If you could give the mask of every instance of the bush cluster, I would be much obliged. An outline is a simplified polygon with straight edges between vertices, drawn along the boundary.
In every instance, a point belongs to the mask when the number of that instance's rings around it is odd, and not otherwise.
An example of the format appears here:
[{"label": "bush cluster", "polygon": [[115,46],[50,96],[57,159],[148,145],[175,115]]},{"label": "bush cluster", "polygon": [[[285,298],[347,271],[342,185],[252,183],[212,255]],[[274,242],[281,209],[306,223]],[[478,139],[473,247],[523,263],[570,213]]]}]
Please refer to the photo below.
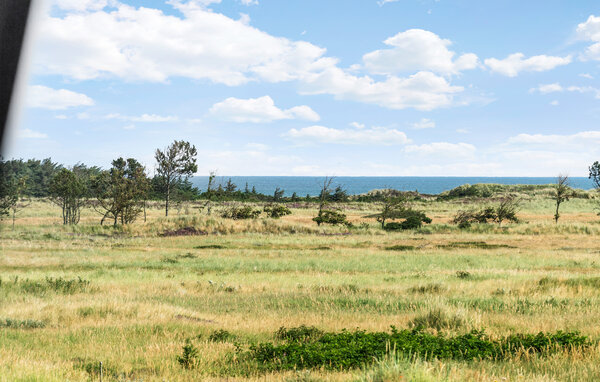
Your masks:
[{"label": "bush cluster", "polygon": [[387,354],[393,349],[397,352],[428,359],[448,359],[463,360],[486,359],[504,359],[524,350],[533,353],[549,353],[561,349],[570,349],[574,347],[588,347],[592,345],[588,339],[577,332],[565,332],[529,334],[516,334],[498,339],[491,339],[482,331],[474,331],[452,337],[441,334],[430,334],[420,329],[410,330],[398,330],[392,326],[391,332],[344,331],[336,333],[324,333],[312,341],[304,341],[302,336],[289,338],[287,342],[276,345],[270,342],[251,345],[248,351],[241,355],[249,360],[257,362],[259,367],[264,370],[288,370],[314,368],[323,368],[333,370],[343,370],[362,367]]},{"label": "bush cluster", "polygon": [[261,213],[261,211],[253,208],[252,206],[239,206],[235,205],[228,208],[222,212],[221,217],[235,220],[254,219],[258,217]]},{"label": "bush cluster", "polygon": [[290,215],[292,213],[290,209],[284,205],[269,205],[264,207],[264,211],[267,215],[268,217],[276,219],[286,215]]},{"label": "bush cluster", "polygon": [[321,210],[318,216],[314,217],[312,220],[316,222],[319,225],[323,224],[338,225],[345,225],[349,227],[353,225],[347,220],[346,215],[340,212],[332,210]]},{"label": "bush cluster", "polygon": [[432,219],[426,216],[423,212],[412,210],[408,210],[403,213],[404,221],[400,222],[391,222],[384,225],[384,230],[389,231],[399,231],[406,230],[417,229],[422,227],[423,223],[430,224],[432,221]]}]

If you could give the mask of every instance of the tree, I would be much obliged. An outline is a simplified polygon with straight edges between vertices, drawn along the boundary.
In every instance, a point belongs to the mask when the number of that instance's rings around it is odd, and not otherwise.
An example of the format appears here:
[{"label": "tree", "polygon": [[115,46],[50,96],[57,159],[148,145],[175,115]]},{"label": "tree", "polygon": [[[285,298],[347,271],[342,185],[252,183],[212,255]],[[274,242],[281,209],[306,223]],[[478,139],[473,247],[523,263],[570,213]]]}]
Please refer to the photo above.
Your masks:
[{"label": "tree", "polygon": [[343,189],[342,185],[338,185],[335,189],[332,195],[330,195],[329,199],[334,202],[344,202],[348,200],[348,196],[347,191]]},{"label": "tree", "polygon": [[600,191],[600,164],[597,160],[589,168],[589,179],[591,179],[594,184],[595,188],[599,191]]},{"label": "tree", "polygon": [[515,223],[519,221],[516,215],[519,209],[521,201],[517,198],[513,196],[507,196],[501,200],[499,204],[495,209],[495,215],[493,220],[499,224],[497,225],[501,225],[504,220],[515,222]]},{"label": "tree", "polygon": [[569,176],[560,174],[557,178],[556,185],[555,189],[553,193],[553,197],[556,203],[556,209],[554,217],[555,223],[559,223],[558,222],[560,216],[559,211],[560,204],[569,200],[572,195],[572,191],[569,185]]},{"label": "tree", "polygon": [[403,217],[402,214],[407,209],[406,204],[406,199],[401,195],[395,195],[388,190],[384,198],[382,209],[380,213],[378,214],[367,216],[370,217],[375,217],[378,222],[381,223],[381,229],[385,228],[385,223],[388,219],[393,220],[398,219]]},{"label": "tree", "polygon": [[191,176],[197,171],[196,158],[197,152],[195,146],[190,145],[190,143],[185,141],[179,141],[175,140],[172,144],[162,151],[157,149],[155,153],[155,158],[157,162],[157,174],[162,180],[164,186],[165,216],[168,216],[170,199],[173,186],[184,176]]},{"label": "tree", "polygon": [[85,185],[81,178],[73,171],[63,168],[54,176],[50,183],[49,189],[52,201],[62,209],[63,224],[66,225],[70,224],[75,225],[80,221],[80,211],[85,202],[84,198],[86,191]]},{"label": "tree", "polygon": [[136,160],[132,158],[125,160],[121,157],[112,162],[112,168],[107,171],[103,171],[98,177],[94,178],[92,186],[98,202],[95,207],[103,216],[101,220],[101,225],[106,218],[112,218],[114,227],[120,220],[122,224],[128,224],[134,222],[137,217],[143,210],[144,204],[148,194],[149,188],[149,181],[145,173],[145,168]]},{"label": "tree", "polygon": [[279,187],[276,187],[275,192],[274,190],[273,200],[276,202],[280,202],[283,197],[285,191]]},{"label": "tree", "polygon": [[319,226],[322,222],[322,217],[325,206],[329,196],[331,192],[331,185],[333,181],[333,177],[325,176],[321,189],[319,197],[319,206],[318,213],[317,217],[313,219]]},{"label": "tree", "polygon": [[1,180],[0,193],[0,215],[12,215],[12,227],[14,231],[17,212],[31,204],[29,203],[24,203],[20,202],[24,193],[27,191],[27,177],[16,178],[15,176]]},{"label": "tree", "polygon": [[16,183],[14,178],[13,173],[9,167],[9,163],[5,161],[0,157],[0,217],[9,216],[11,208],[18,200],[18,196],[16,187]]}]

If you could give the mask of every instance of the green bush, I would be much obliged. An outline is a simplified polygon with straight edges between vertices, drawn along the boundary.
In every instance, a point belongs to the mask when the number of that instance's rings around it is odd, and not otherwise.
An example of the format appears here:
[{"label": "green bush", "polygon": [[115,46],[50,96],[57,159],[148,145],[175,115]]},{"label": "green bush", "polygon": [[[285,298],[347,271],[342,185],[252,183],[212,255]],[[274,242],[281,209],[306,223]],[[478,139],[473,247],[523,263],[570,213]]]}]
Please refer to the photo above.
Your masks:
[{"label": "green bush", "polygon": [[235,338],[235,336],[228,331],[226,330],[220,329],[215,331],[208,337],[209,341],[214,342],[226,342],[230,340]]},{"label": "green bush", "polygon": [[292,213],[290,209],[287,207],[283,205],[270,205],[264,207],[264,211],[267,215],[268,217],[276,219],[286,215],[290,215]]},{"label": "green bush", "polygon": [[196,347],[188,340],[183,347],[183,351],[182,355],[177,357],[177,361],[178,361],[180,365],[186,369],[194,369],[198,362],[198,351]]},{"label": "green bush", "polygon": [[312,219],[314,221],[319,225],[323,224],[338,225],[345,225],[349,227],[353,225],[347,221],[346,215],[340,212],[332,210],[321,210],[318,216],[317,216]]},{"label": "green bush", "polygon": [[399,231],[415,229],[421,228],[423,223],[430,224],[432,221],[432,219],[426,216],[423,212],[409,209],[402,213],[401,217],[405,219],[404,221],[400,222],[391,222],[384,225],[384,230],[389,231]]},{"label": "green bush", "polygon": [[231,206],[221,213],[221,217],[235,220],[254,219],[258,217],[261,213],[261,210],[256,210],[250,206]]},{"label": "green bush", "polygon": [[506,359],[522,351],[544,354],[559,350],[569,350],[576,347],[588,347],[592,345],[588,339],[577,332],[565,332],[529,334],[516,334],[498,339],[492,339],[485,335],[483,331],[476,331],[451,337],[440,334],[434,335],[418,329],[397,331],[393,326],[391,332],[342,331],[337,333],[324,333],[315,341],[291,341],[276,345],[270,342],[250,345],[249,350],[240,354],[241,359],[256,363],[261,370],[291,370],[315,368],[322,368],[332,370],[344,370],[362,367],[372,363],[393,351],[426,359],[446,359],[465,360],[488,359],[495,360]]}]

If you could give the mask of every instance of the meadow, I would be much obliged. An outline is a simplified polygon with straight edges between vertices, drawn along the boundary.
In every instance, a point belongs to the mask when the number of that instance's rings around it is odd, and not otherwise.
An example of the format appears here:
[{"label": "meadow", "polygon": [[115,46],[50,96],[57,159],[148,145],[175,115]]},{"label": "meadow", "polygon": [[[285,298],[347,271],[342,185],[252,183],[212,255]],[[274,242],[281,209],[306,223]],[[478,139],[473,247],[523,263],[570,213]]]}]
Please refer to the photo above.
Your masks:
[{"label": "meadow", "polygon": [[[316,204],[295,203],[291,215],[276,219],[228,220],[218,216],[218,206],[209,217],[194,202],[182,206],[166,219],[159,203],[150,204],[147,218],[125,226],[99,226],[100,216],[87,208],[77,226],[62,226],[59,208],[39,198],[18,215],[13,230],[10,220],[2,221],[0,267],[0,381],[99,381],[101,361],[104,381],[193,381],[197,380],[304,381],[591,381],[600,379],[600,259],[598,201],[593,198],[574,198],[561,206],[561,220],[553,223],[554,203],[546,193],[524,194],[518,223],[476,224],[464,230],[450,223],[457,210],[489,203],[484,199],[422,200],[413,204],[434,220],[419,230],[386,233],[374,219],[363,218],[380,210],[378,203],[347,202],[343,207],[354,228],[315,225]],[[283,344],[280,327],[305,329],[307,337],[317,333],[390,332],[392,325],[399,330],[419,328],[421,333],[447,339],[482,331],[491,342],[515,334],[578,332],[588,341],[587,346],[569,346],[537,352],[524,348],[497,357],[441,358],[389,347],[385,354],[356,367],[285,367],[281,364],[266,366],[250,356],[258,344]],[[189,363],[185,361],[184,346],[188,346]],[[187,235],[191,226],[199,234]]]}]

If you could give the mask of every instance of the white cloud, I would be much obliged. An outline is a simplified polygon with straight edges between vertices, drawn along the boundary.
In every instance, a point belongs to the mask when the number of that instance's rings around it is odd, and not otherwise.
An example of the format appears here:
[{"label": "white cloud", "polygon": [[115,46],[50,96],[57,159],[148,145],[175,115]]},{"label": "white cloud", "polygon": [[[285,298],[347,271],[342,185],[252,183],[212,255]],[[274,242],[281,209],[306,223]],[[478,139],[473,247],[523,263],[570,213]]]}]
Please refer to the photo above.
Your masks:
[{"label": "white cloud", "polygon": [[[167,82],[170,78],[183,77],[236,86],[253,81],[275,82],[292,81],[297,82],[303,94],[328,94],[337,98],[373,104],[393,109],[415,108],[419,110],[430,110],[454,105],[454,95],[463,91],[462,87],[452,85],[445,79],[429,71],[422,71],[407,77],[388,76],[385,80],[377,81],[367,76],[351,75],[352,70],[340,68],[337,59],[325,56],[326,50],[310,43],[272,36],[247,24],[243,19],[235,20],[206,8],[213,0],[187,1],[170,0],[170,4],[181,12],[182,16],[168,15],[157,9],[139,8],[117,3],[109,11],[91,7],[85,12],[68,12],[62,16],[46,16],[39,29],[34,66],[36,73],[60,75],[79,80],[114,77],[129,81]],[[450,69],[439,63],[426,65],[446,71],[472,65],[466,57],[451,63]]]},{"label": "white cloud", "polygon": [[132,7],[121,3],[112,11],[69,12],[63,17],[46,16],[40,29],[34,65],[38,73],[57,74],[81,80],[110,76],[132,81],[166,82],[170,77],[185,77],[195,79],[204,79],[233,86],[257,79],[272,82],[296,80],[302,72],[320,64],[325,50],[306,42],[296,42],[283,38],[278,38],[245,24],[243,20],[235,20],[204,8],[211,2],[189,2],[171,1],[170,4],[182,12],[184,17],[168,15],[157,9]]},{"label": "white cloud", "polygon": [[18,132],[18,138],[27,139],[43,139],[47,138],[47,134],[34,131],[33,131],[29,129],[20,129]]},{"label": "white cloud", "polygon": [[397,130],[378,127],[374,127],[369,129],[336,129],[317,125],[306,127],[299,130],[293,128],[287,132],[285,136],[295,140],[314,141],[324,143],[347,144],[372,145],[390,145],[405,144],[410,142],[405,133]]},{"label": "white cloud", "polygon": [[542,94],[546,94],[556,92],[561,92],[564,90],[562,86],[558,83],[553,83],[551,84],[542,84],[535,88],[530,89],[531,94],[532,93],[536,91],[537,91]]},{"label": "white cloud", "polygon": [[154,114],[143,114],[139,116],[127,116],[116,113],[112,114],[109,114],[104,117],[106,119],[115,119],[124,121],[139,122],[155,123],[164,122],[175,122],[179,120],[177,116],[162,116]]},{"label": "white cloud", "polygon": [[366,125],[361,123],[355,122],[351,122],[349,125],[357,129],[363,129],[367,126]]},{"label": "white cloud", "polygon": [[436,125],[434,121],[430,119],[426,118],[422,118],[421,120],[415,123],[411,124],[412,128],[417,129],[421,129],[434,128]]},{"label": "white cloud", "polygon": [[367,76],[359,77],[349,74],[337,67],[331,67],[323,71],[307,76],[301,89],[301,94],[331,94],[337,99],[350,100],[378,105],[392,109],[400,109],[413,108],[426,111],[453,105],[454,99],[454,94],[461,92],[465,89],[459,86],[453,86],[444,78],[429,72],[419,72],[406,78],[391,76],[387,77],[385,81],[378,82]]},{"label": "white cloud", "polygon": [[53,89],[45,86],[37,85],[27,87],[26,99],[28,107],[35,108],[40,108],[54,110],[63,110],[71,107],[86,106],[94,105],[94,101],[85,94],[79,93],[64,89]]},{"label": "white cloud", "polygon": [[278,120],[291,119],[300,119],[314,122],[320,120],[320,116],[308,106],[304,105],[295,107],[285,110],[276,107],[272,98],[268,96],[264,96],[258,98],[242,99],[231,97],[212,106],[209,112],[216,117],[226,120],[239,123],[266,123]]},{"label": "white cloud", "polygon": [[465,157],[470,157],[475,153],[476,149],[472,144],[462,143],[435,142],[431,143],[418,145],[412,145],[406,146],[405,151],[408,153],[412,153],[427,156],[434,155],[438,156]]},{"label": "white cloud", "polygon": [[577,30],[578,37],[583,40],[594,42],[594,43],[586,48],[585,52],[580,55],[579,58],[584,61],[589,60],[600,60],[600,17],[590,15],[586,21],[578,25]]},{"label": "white cloud", "polygon": [[371,52],[364,55],[363,59],[366,69],[373,73],[380,74],[394,74],[408,71],[412,72],[422,70],[430,71],[446,75],[457,74],[461,71],[478,67],[479,63],[478,57],[473,53],[463,54],[454,60],[455,53],[447,49],[451,44],[451,40],[443,39],[432,32],[420,29],[410,29],[387,39],[383,42],[391,48]]},{"label": "white cloud", "polygon": [[594,79],[594,78],[591,74],[587,73],[582,73],[580,74],[579,75],[579,76],[585,78],[590,79]]},{"label": "white cloud", "polygon": [[131,124],[129,125],[127,125],[123,127],[123,129],[128,130],[133,130],[135,129],[135,125]]},{"label": "white cloud", "polygon": [[540,85],[536,88],[529,89],[531,93],[537,91],[542,94],[547,94],[557,92],[575,92],[584,94],[585,93],[589,93],[593,94],[595,98],[600,99],[600,89],[590,86],[574,86],[564,87],[558,83],[551,84]]},{"label": "white cloud", "polygon": [[240,2],[244,5],[248,6],[253,5],[257,5],[259,4],[258,0],[240,0]]},{"label": "white cloud", "polygon": [[560,104],[558,100],[554,100],[550,102],[550,105],[554,106],[558,106]]},{"label": "white cloud", "polygon": [[51,4],[63,10],[72,11],[77,11],[81,12],[84,11],[101,10],[108,6],[114,6],[118,3],[114,0],[51,0]]},{"label": "white cloud", "polygon": [[523,144],[546,145],[552,145],[561,146],[566,145],[591,143],[592,142],[596,143],[600,142],[600,131],[585,131],[569,135],[565,135],[553,134],[549,135],[541,134],[520,134],[508,139],[508,143],[513,144]]},{"label": "white cloud", "polygon": [[506,58],[501,60],[494,58],[485,59],[485,64],[494,72],[510,77],[515,77],[521,72],[525,71],[540,72],[550,70],[560,66],[569,64],[572,60],[571,56],[562,57],[542,55],[535,56],[525,59],[524,53],[515,53],[510,55]]}]

